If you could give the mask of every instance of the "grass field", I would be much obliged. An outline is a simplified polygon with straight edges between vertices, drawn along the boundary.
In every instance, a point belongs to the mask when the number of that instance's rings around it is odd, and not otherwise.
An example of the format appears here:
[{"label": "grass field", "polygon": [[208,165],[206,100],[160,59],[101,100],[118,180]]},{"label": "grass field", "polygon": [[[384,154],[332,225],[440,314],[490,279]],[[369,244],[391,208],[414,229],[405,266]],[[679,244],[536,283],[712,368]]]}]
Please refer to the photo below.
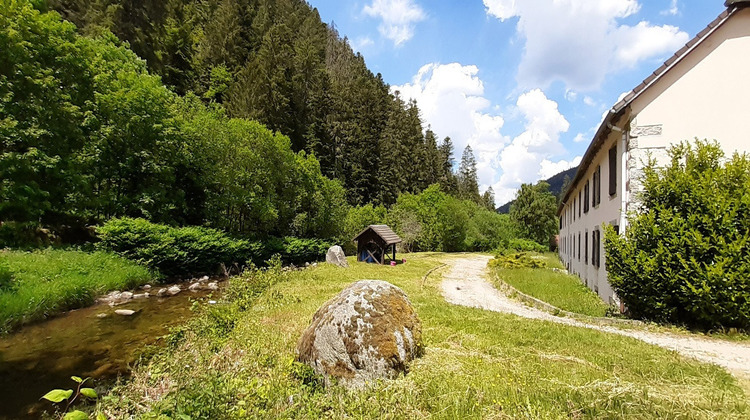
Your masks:
[{"label": "grass field", "polygon": [[[583,284],[578,277],[548,270],[536,269],[500,269],[494,269],[500,280],[512,286],[523,293],[527,294],[563,310],[590,316],[599,317],[605,316],[608,308],[606,304],[592,291]],[[555,253],[545,253],[544,258],[550,268],[564,268]]]},{"label": "grass field", "polygon": [[93,303],[96,297],[111,290],[132,288],[153,280],[153,275],[146,269],[119,257],[101,252],[88,253],[80,251],[47,249],[33,252],[9,251],[0,251],[0,312],[0,333],[5,332],[25,323],[42,319],[66,310],[88,306]]},{"label": "grass field", "polygon": [[[112,418],[305,418],[505,418],[551,419],[610,418],[748,418],[747,394],[732,376],[720,368],[686,359],[678,354],[626,337],[447,304],[440,294],[440,270],[422,282],[423,274],[452,256],[437,254],[410,255],[407,263],[393,268],[355,263],[348,270],[326,265],[298,272],[253,274],[233,279],[226,303],[203,307],[195,320],[169,334],[166,347],[143,360],[129,380],[121,384],[99,402],[99,407]],[[361,279],[384,279],[404,289],[422,319],[427,354],[412,364],[410,374],[396,380],[383,381],[362,392],[349,392],[339,387],[323,388],[307,367],[295,362],[295,344],[317,308],[351,282]]]}]

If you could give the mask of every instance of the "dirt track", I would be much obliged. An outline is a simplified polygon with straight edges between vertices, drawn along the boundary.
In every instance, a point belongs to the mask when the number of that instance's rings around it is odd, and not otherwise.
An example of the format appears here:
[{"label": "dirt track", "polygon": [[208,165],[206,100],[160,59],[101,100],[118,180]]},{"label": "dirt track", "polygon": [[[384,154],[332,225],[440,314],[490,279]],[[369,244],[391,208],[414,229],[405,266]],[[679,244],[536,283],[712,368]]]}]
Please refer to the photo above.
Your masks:
[{"label": "dirt track", "polygon": [[487,263],[491,257],[473,255],[447,261],[449,267],[443,276],[442,287],[444,298],[453,304],[512,314],[526,318],[544,320],[562,324],[592,329],[631,337],[678,352],[686,356],[725,367],[730,371],[750,379],[750,345],[695,336],[685,336],[636,330],[589,324],[575,319],[557,316],[528,306],[506,296],[496,289],[487,279]]}]

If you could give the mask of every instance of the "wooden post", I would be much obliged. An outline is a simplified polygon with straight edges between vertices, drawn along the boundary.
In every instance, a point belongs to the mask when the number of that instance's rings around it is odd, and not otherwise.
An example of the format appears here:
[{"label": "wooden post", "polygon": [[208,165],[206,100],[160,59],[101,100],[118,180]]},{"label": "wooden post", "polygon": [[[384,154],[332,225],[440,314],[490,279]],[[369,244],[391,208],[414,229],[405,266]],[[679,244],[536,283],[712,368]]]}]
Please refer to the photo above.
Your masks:
[{"label": "wooden post", "polygon": [[394,244],[392,245],[393,251],[393,261],[396,261],[396,244]]}]

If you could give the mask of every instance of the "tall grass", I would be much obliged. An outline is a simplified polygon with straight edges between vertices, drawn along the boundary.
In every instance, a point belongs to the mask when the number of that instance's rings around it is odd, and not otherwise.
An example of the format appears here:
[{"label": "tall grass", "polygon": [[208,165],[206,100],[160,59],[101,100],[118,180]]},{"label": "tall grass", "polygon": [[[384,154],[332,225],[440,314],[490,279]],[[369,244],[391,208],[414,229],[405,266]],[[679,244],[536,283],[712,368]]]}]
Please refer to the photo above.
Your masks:
[{"label": "tall grass", "polygon": [[154,277],[149,270],[112,254],[101,252],[88,253],[80,251],[47,249],[33,252],[9,251],[0,251],[0,267],[4,266],[5,270],[0,269],[0,278],[5,272],[8,279],[4,287],[0,287],[0,332],[6,332],[22,324],[41,319],[66,310],[83,307],[92,304],[97,296],[111,290],[133,288],[151,281]]},{"label": "tall grass", "polygon": [[[718,367],[683,358],[678,354],[622,336],[481,310],[450,305],[442,298],[439,271],[422,281],[423,274],[450,256],[411,254],[407,264],[389,268],[353,262],[348,270],[324,265],[308,270],[288,273],[279,281],[260,281],[269,288],[259,295],[256,287],[247,287],[250,304],[242,298],[242,288],[223,304],[207,306],[196,322],[175,331],[168,340],[169,346],[136,368],[132,378],[118,386],[99,405],[116,418],[330,418],[541,419],[624,418],[748,418],[747,396],[730,374]],[[308,367],[295,362],[295,344],[319,306],[353,281],[365,279],[384,279],[405,290],[422,320],[427,354],[413,363],[409,374],[395,380],[382,381],[365,390],[352,393],[338,387],[324,388]],[[231,280],[252,285],[258,283],[252,276]]]},{"label": "tall grass", "polygon": [[[512,286],[521,292],[548,303],[563,310],[590,316],[601,317],[605,316],[608,308],[598,295],[585,286],[576,276],[565,274],[547,269],[534,269],[530,268],[510,269],[496,268],[495,272],[500,280]],[[544,259],[549,267],[563,268],[555,254],[548,253],[544,255]]]}]

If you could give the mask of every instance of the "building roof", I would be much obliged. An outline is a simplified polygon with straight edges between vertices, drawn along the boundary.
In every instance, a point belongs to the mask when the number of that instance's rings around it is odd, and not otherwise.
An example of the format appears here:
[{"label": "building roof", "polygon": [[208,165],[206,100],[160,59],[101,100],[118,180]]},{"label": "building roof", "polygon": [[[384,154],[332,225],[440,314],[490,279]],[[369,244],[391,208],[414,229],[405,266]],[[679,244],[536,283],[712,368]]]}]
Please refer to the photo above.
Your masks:
[{"label": "building roof", "polygon": [[728,7],[746,7],[750,6],[750,0],[726,0],[725,2],[725,6]]},{"label": "building roof", "polygon": [[358,234],[352,241],[358,241],[359,238],[369,230],[374,231],[379,237],[385,241],[386,245],[390,245],[399,243],[403,240],[386,225],[370,225]]},{"label": "building roof", "polygon": [[632,102],[636,99],[646,90],[658,81],[670,70],[687,56],[730,18],[739,8],[750,6],[750,0],[727,0],[725,4],[728,8],[671,57],[661,66],[611,108],[602,121],[591,143],[584,154],[575,176],[564,194],[557,211],[559,215],[578,182],[582,180],[598,152],[615,126],[627,112]]}]

